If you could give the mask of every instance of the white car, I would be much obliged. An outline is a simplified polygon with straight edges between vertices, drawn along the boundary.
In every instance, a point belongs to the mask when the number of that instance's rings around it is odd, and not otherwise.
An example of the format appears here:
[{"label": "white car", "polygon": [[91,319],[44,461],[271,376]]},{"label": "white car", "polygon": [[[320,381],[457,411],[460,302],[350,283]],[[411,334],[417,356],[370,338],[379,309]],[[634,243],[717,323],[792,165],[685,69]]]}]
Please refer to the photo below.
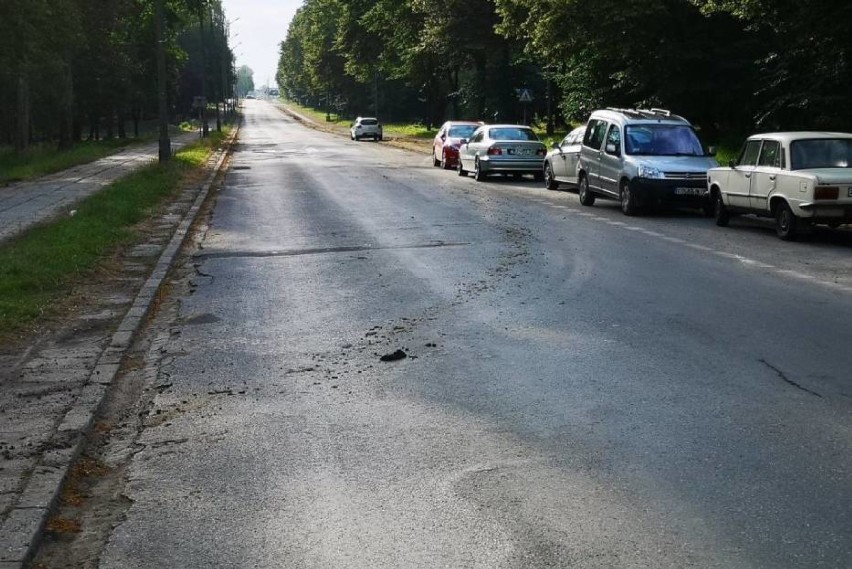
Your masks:
[{"label": "white car", "polygon": [[578,166],[583,138],[587,127],[582,126],[572,130],[561,142],[553,142],[552,149],[546,156],[544,164],[544,178],[545,186],[550,190],[557,190],[560,183],[569,184],[576,187],[578,183]]},{"label": "white car", "polygon": [[713,168],[708,171],[708,184],[717,226],[727,226],[731,215],[746,213],[775,218],[777,235],[784,240],[794,240],[802,224],[826,224],[832,227],[852,223],[852,134],[823,132],[784,132],[756,135],[748,138],[737,161],[731,161],[728,167]]},{"label": "white car", "polygon": [[371,138],[376,141],[381,141],[383,138],[383,130],[382,126],[376,118],[370,117],[358,117],[351,126],[350,131],[351,139],[357,141],[363,138]]}]

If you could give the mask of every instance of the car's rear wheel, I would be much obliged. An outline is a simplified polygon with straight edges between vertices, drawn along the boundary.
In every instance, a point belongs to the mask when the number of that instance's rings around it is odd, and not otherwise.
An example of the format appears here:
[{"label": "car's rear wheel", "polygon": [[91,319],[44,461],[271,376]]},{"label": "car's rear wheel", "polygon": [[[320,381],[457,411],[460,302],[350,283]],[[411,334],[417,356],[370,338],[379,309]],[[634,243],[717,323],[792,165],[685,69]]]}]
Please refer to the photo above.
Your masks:
[{"label": "car's rear wheel", "polygon": [[595,202],[595,196],[590,190],[587,176],[581,175],[580,177],[578,191],[580,204],[584,206],[592,206]]},{"label": "car's rear wheel", "polygon": [[781,202],[776,210],[776,232],[779,238],[783,240],[790,241],[795,240],[797,236],[798,219],[786,202]]},{"label": "car's rear wheel", "polygon": [[712,200],[714,208],[714,217],[716,225],[720,227],[724,227],[728,226],[730,219],[730,215],[723,201],[720,190],[715,190],[712,196]]},{"label": "car's rear wheel", "polygon": [[485,180],[487,176],[485,172],[481,168],[480,162],[477,158],[474,165],[474,179],[480,182]]},{"label": "car's rear wheel", "polygon": [[635,216],[638,212],[638,208],[636,202],[636,196],[635,192],[627,180],[623,180],[620,185],[620,192],[619,192],[621,204],[621,209],[624,214],[628,216]]},{"label": "car's rear wheel", "polygon": [[545,185],[548,190],[554,190],[558,189],[559,183],[555,179],[552,169],[550,162],[545,163],[544,170],[544,179]]}]

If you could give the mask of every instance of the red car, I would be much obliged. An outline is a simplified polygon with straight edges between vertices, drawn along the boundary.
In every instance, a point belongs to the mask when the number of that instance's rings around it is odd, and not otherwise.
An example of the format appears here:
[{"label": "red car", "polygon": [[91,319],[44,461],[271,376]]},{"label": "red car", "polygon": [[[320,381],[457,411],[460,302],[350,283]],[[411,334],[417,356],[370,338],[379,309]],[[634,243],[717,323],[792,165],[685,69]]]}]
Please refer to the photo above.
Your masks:
[{"label": "red car", "polygon": [[447,121],[441,127],[435,137],[433,143],[432,155],[433,165],[442,167],[444,169],[451,169],[456,167],[458,163],[458,152],[462,140],[468,140],[475,130],[484,123],[479,122],[463,121]]}]

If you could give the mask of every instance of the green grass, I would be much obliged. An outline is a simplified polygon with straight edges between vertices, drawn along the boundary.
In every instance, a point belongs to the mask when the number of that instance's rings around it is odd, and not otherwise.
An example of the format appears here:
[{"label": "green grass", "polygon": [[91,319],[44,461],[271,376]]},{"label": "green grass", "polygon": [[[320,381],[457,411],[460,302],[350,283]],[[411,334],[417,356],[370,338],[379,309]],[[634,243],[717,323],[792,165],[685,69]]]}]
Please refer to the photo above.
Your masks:
[{"label": "green grass", "polygon": [[154,214],[165,201],[179,193],[184,178],[204,165],[214,146],[220,143],[225,133],[212,133],[211,138],[182,149],[169,164],[163,166],[153,165],[139,170],[80,202],[73,217],[66,217],[46,225],[36,227],[0,246],[0,339],[22,331],[41,317],[53,313],[63,297],[67,296],[75,283],[93,275],[100,264],[124,247],[138,239],[137,224]]}]

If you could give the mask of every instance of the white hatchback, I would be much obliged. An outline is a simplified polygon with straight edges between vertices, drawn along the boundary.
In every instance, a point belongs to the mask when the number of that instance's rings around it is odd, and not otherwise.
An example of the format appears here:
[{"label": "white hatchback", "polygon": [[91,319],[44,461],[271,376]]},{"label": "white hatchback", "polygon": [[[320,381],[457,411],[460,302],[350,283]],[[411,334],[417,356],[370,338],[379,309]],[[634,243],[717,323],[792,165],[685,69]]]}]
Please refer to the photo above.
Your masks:
[{"label": "white hatchback", "polygon": [[775,218],[777,235],[784,240],[794,240],[802,224],[826,224],[832,227],[852,223],[852,134],[823,132],[785,132],[755,135],[747,139],[738,159],[727,166],[708,170],[708,184],[717,225],[727,226],[732,215],[745,213]]},{"label": "white hatchback", "polygon": [[350,133],[351,139],[357,141],[363,138],[372,138],[373,140],[380,141],[383,139],[383,130],[382,126],[376,118],[370,117],[358,117],[351,126]]}]

